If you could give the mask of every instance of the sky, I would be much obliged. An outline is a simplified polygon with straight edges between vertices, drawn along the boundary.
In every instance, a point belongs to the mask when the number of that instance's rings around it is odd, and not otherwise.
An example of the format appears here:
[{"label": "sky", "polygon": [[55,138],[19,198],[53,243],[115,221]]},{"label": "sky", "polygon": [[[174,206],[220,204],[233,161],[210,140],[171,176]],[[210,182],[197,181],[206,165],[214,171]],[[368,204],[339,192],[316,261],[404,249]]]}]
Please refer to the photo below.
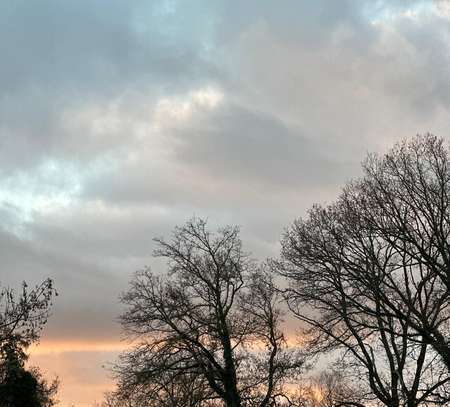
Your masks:
[{"label": "sky", "polygon": [[51,276],[59,292],[39,346],[32,350],[31,362],[41,367],[48,377],[59,375],[61,406],[90,407],[112,385],[108,368],[126,344],[116,319],[123,309],[118,299],[135,271],[149,265],[156,272],[164,272],[164,263],[152,258],[153,237],[168,236],[173,228],[194,216],[207,217],[211,225],[240,225],[244,246],[258,258],[277,255],[282,231],[313,204],[331,202],[347,181],[360,175],[360,163],[369,151],[383,153],[401,139],[429,131],[449,140],[450,104],[450,3],[440,1],[391,0],[238,1],[48,0],[0,0],[0,228],[1,284],[17,287],[23,279],[32,284]]}]

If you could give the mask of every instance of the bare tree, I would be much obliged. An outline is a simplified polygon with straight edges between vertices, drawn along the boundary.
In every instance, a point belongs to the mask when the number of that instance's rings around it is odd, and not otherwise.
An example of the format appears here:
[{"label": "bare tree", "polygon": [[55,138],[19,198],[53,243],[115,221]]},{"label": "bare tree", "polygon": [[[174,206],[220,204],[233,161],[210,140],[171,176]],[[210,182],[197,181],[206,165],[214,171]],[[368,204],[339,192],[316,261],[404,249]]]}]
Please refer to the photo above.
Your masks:
[{"label": "bare tree", "polygon": [[150,380],[139,382],[135,380],[131,381],[121,381],[119,386],[116,390],[105,395],[105,401],[100,405],[104,407],[167,407],[212,407],[220,405],[218,397],[214,395],[208,385],[201,376],[188,374],[170,378],[155,377]]},{"label": "bare tree", "polygon": [[48,318],[51,302],[53,297],[56,293],[51,279],[47,279],[30,290],[27,284],[23,282],[21,291],[18,296],[11,288],[6,287],[0,288],[0,345],[12,340],[17,343],[19,342],[22,347],[26,347],[39,338],[40,333]]},{"label": "bare tree", "polygon": [[[295,375],[303,364],[301,358],[287,348],[280,326],[281,318],[278,294],[268,269],[258,265],[243,251],[238,227],[226,227],[213,234],[208,231],[204,220],[194,219],[175,229],[172,240],[156,239],[158,246],[154,254],[168,259],[168,274],[163,277],[156,276],[147,269],[136,274],[127,293],[121,299],[129,308],[120,318],[126,335],[138,342],[134,349],[123,354],[116,370],[119,383],[117,395],[121,395],[123,399],[136,397],[137,393],[144,394],[148,401],[170,393],[174,385],[177,394],[190,389],[190,401],[183,404],[168,404],[172,406],[201,406],[219,401],[229,407],[250,406],[272,406],[283,391],[283,386],[289,374]],[[184,388],[187,383],[191,383],[189,389]]]},{"label": "bare tree", "polygon": [[405,321],[403,309],[408,309],[408,323],[426,343],[430,344],[438,353],[450,371],[450,334],[448,326],[450,293],[450,150],[443,140],[431,135],[417,137],[411,141],[400,143],[385,157],[370,156],[365,165],[366,176],[347,193],[347,199],[356,203],[355,210],[365,228],[369,229],[388,245],[400,265],[406,264],[409,273],[403,273],[400,284],[390,284],[397,300],[391,304],[386,297],[384,301],[392,314]]},{"label": "bare tree", "polygon": [[363,401],[366,397],[355,384],[350,382],[343,374],[342,372],[335,370],[323,371],[313,378],[311,385],[312,392],[316,394],[316,407],[364,407]]},{"label": "bare tree", "polygon": [[340,372],[336,370],[323,371],[310,378],[309,380],[304,380],[301,385],[287,397],[285,399],[283,406],[294,407],[365,407],[364,403],[365,397],[361,392],[359,388],[352,383]]},{"label": "bare tree", "polygon": [[369,156],[364,165],[364,177],[346,186],[337,201],[328,207],[314,206],[309,212],[307,219],[296,221],[286,233],[282,242],[282,261],[277,266],[282,274],[290,280],[291,286],[287,293],[288,304],[298,318],[308,324],[311,348],[320,351],[343,349],[344,359],[356,373],[362,369],[367,377],[371,393],[382,403],[389,406],[414,406],[428,402],[443,402],[448,399],[449,373],[436,358],[436,351],[448,368],[448,316],[450,279],[449,246],[450,221],[448,209],[450,190],[449,154],[442,141],[428,134],[398,145],[385,157]]},{"label": "bare tree", "polygon": [[17,295],[12,289],[5,287],[0,290],[0,407],[28,406],[33,407],[50,407],[56,403],[55,397],[58,386],[58,378],[49,383],[42,375],[37,367],[26,368],[25,363],[28,357],[25,351],[28,346],[39,339],[41,331],[47,320],[52,299],[55,293],[52,280],[48,279],[30,290],[26,283],[22,283],[22,291]]}]

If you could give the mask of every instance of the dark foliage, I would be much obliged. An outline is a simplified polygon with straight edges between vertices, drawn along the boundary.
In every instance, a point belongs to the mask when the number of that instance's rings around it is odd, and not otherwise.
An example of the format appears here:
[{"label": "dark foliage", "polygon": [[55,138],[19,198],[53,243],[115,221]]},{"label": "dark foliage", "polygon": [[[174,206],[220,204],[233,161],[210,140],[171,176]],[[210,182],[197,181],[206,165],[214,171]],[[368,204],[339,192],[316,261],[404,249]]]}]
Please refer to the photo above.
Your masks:
[{"label": "dark foliage", "polygon": [[58,380],[48,383],[37,368],[26,368],[25,363],[28,357],[25,351],[29,345],[39,340],[40,334],[48,318],[52,298],[56,294],[51,279],[47,280],[30,290],[25,282],[22,286],[22,291],[17,295],[11,288],[1,288],[0,293],[0,407],[49,407],[54,405],[58,384]]}]

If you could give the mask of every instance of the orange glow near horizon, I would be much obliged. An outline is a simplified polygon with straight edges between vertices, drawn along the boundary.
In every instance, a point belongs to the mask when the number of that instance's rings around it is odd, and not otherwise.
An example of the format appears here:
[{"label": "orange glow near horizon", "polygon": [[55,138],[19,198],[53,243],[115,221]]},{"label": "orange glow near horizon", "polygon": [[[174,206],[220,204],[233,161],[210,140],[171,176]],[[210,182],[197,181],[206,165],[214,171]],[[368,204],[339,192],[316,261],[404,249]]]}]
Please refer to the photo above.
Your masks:
[{"label": "orange glow near horizon", "polygon": [[102,402],[103,394],[114,387],[110,369],[111,365],[116,359],[119,353],[123,351],[129,346],[126,342],[116,341],[79,341],[45,340],[38,344],[33,346],[29,350],[30,356],[29,365],[39,367],[48,381],[59,376],[60,384],[57,399],[60,400],[59,407],[93,407],[95,402]]},{"label": "orange glow near horizon", "polygon": [[[60,386],[57,398],[60,400],[59,407],[93,407],[95,402],[101,402],[104,393],[114,388],[114,383],[111,377],[110,367],[119,354],[132,346],[129,342],[116,340],[116,341],[87,340],[77,341],[48,339],[32,346],[29,350],[30,357],[29,365],[39,367],[47,379],[51,380],[57,376],[60,380]],[[297,337],[289,336],[285,339],[289,347],[299,343]],[[261,349],[257,343],[254,349]]]},{"label": "orange glow near horizon", "polygon": [[101,341],[57,341],[47,340],[31,346],[29,350],[32,356],[54,354],[73,352],[120,352],[130,347],[125,342],[119,341],[113,341],[109,342]]}]

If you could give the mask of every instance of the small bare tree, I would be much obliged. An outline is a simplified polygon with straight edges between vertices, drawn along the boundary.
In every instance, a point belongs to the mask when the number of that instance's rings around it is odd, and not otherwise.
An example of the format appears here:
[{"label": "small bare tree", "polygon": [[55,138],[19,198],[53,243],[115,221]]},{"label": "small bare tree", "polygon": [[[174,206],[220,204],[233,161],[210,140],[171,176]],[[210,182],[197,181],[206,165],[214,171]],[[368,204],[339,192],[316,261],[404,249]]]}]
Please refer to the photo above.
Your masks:
[{"label": "small bare tree", "polygon": [[310,388],[316,395],[316,402],[314,407],[364,407],[363,401],[366,397],[355,384],[350,382],[341,372],[334,370],[329,371],[324,371],[313,378]]},{"label": "small bare tree", "polygon": [[188,374],[169,378],[162,373],[160,377],[153,377],[151,381],[147,380],[139,382],[134,378],[121,381],[119,388],[115,391],[105,395],[105,401],[100,405],[103,407],[140,407],[144,406],[149,407],[180,407],[217,406],[216,399],[208,385],[201,376]]},{"label": "small bare tree", "polygon": [[47,321],[52,298],[56,293],[51,279],[47,279],[30,290],[27,284],[23,282],[21,291],[18,296],[13,290],[7,287],[0,288],[0,346],[7,342],[13,341],[24,347],[28,346],[39,338],[41,330]]},{"label": "small bare tree", "polygon": [[34,367],[28,369],[24,366],[28,358],[25,351],[28,346],[39,339],[41,331],[47,320],[52,299],[55,293],[52,280],[48,279],[30,290],[25,282],[23,283],[21,292],[17,295],[12,289],[5,287],[0,289],[0,407],[33,406],[51,407],[56,403],[55,397],[58,389],[58,379],[49,382],[45,379],[38,368]]},{"label": "small bare tree", "polygon": [[360,391],[358,387],[348,381],[341,372],[334,370],[329,371],[323,371],[303,382],[302,385],[285,398],[283,406],[290,407],[367,407],[363,403],[366,398]]},{"label": "small bare tree", "polygon": [[290,280],[291,286],[287,293],[288,304],[295,314],[311,328],[308,333],[312,349],[323,351],[339,348],[343,350],[344,359],[355,372],[363,371],[368,379],[371,393],[382,403],[389,406],[415,406],[428,402],[442,402],[448,399],[449,373],[436,358],[436,352],[449,368],[448,350],[449,286],[450,220],[449,213],[450,181],[449,154],[442,141],[429,134],[398,145],[384,157],[370,156],[364,165],[365,174],[363,178],[347,185],[337,201],[327,207],[315,206],[310,211],[306,220],[297,220],[286,233],[282,242],[282,261],[277,266],[282,274]]},{"label": "small bare tree", "polygon": [[283,393],[283,385],[289,375],[295,375],[302,365],[302,360],[287,348],[280,326],[281,314],[278,304],[278,294],[270,273],[266,268],[257,265],[242,249],[238,227],[228,227],[221,229],[215,234],[208,231],[204,220],[194,219],[183,226],[176,228],[171,241],[156,239],[158,246],[154,254],[168,259],[168,274],[162,278],[146,270],[137,273],[128,291],[121,299],[129,308],[120,318],[127,336],[138,341],[134,349],[123,354],[117,367],[116,372],[119,383],[117,394],[124,399],[136,397],[137,393],[144,394],[147,400],[170,394],[173,387],[177,393],[188,391],[189,399],[185,396],[184,403],[169,405],[198,406],[209,405],[217,401],[229,407],[252,406],[266,407],[274,405],[276,398]]}]

